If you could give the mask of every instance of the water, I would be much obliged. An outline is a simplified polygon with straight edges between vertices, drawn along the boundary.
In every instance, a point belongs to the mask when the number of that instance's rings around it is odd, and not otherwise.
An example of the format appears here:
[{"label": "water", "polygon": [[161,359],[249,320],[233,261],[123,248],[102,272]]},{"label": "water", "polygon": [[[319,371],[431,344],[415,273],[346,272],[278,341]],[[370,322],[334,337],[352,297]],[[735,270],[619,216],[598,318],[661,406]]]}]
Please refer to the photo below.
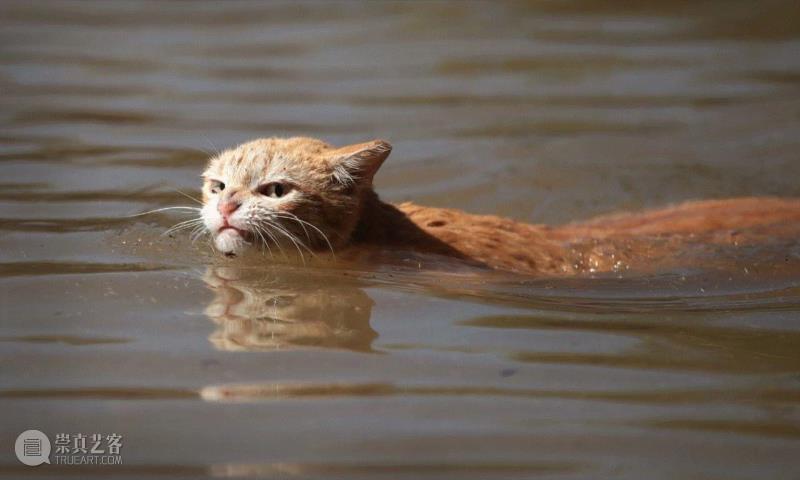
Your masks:
[{"label": "water", "polygon": [[[0,8],[0,402],[0,475],[127,474],[139,477],[396,478],[798,478],[800,443],[800,247],[786,244],[709,259],[710,269],[694,267],[651,275],[551,280],[420,268],[414,262],[368,269],[219,260],[201,243],[158,235],[181,216],[124,217],[152,208],[192,203],[174,189],[194,195],[208,153],[258,136],[315,135],[336,144],[386,138],[396,147],[375,181],[383,197],[551,223],[689,199],[749,195],[800,196],[800,13],[796,2],[583,2],[480,3],[140,3],[4,2]],[[124,466],[24,467],[9,448],[18,433],[31,427],[49,433],[122,433]]]}]

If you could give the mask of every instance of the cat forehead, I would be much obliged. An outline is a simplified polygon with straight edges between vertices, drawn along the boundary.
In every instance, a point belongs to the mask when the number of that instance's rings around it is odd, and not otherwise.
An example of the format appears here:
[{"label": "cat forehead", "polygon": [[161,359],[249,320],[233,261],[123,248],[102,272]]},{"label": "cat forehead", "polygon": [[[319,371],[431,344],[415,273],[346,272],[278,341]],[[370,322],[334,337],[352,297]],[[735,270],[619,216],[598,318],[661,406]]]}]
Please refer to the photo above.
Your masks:
[{"label": "cat forehead", "polygon": [[208,177],[218,176],[229,180],[246,182],[254,178],[270,176],[295,175],[309,173],[321,170],[328,170],[325,155],[329,147],[322,142],[311,139],[293,138],[291,139],[264,139],[253,141],[223,152],[217,157],[212,159],[204,175]]}]

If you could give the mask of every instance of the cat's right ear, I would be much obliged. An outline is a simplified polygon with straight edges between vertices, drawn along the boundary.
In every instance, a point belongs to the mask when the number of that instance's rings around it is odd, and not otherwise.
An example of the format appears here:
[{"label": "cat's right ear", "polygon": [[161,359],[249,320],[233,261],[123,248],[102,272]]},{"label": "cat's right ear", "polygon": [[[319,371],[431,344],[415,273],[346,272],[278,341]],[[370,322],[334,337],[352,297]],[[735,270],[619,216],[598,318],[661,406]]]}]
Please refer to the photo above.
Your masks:
[{"label": "cat's right ear", "polygon": [[390,154],[392,147],[388,142],[381,140],[375,140],[370,142],[351,145],[334,150],[330,159],[334,179],[344,185],[352,185],[356,184],[371,185],[374,176],[384,161]]}]

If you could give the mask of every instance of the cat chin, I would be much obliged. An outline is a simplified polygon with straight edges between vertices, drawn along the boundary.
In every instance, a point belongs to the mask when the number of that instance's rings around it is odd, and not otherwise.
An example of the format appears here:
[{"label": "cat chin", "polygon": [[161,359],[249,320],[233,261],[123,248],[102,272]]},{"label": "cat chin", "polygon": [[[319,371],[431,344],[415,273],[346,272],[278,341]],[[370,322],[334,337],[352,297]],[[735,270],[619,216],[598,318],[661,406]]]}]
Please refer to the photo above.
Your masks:
[{"label": "cat chin", "polygon": [[226,255],[235,255],[241,253],[249,243],[236,231],[232,229],[226,229],[219,233],[214,239],[215,248]]}]

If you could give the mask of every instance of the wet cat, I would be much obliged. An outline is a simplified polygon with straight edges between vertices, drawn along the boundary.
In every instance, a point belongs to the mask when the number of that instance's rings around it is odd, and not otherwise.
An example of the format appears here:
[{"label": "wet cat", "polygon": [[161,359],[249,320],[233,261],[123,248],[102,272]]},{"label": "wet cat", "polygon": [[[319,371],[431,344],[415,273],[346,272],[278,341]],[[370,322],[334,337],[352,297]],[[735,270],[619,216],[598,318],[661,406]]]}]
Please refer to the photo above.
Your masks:
[{"label": "wet cat", "polygon": [[533,225],[495,216],[475,215],[456,210],[426,207],[408,203],[393,205],[381,201],[372,188],[373,177],[392,150],[386,141],[377,140],[338,148],[310,137],[258,139],[223,152],[211,160],[204,174],[202,218],[218,251],[234,256],[253,246],[278,251],[294,250],[301,255],[326,251],[337,252],[383,249],[441,255],[484,267],[537,274],[572,274],[584,272],[605,272],[654,264],[671,258],[691,243],[740,245],[780,238],[797,239],[800,232],[800,199],[748,198],[692,202],[656,211],[600,217],[589,221],[559,226]]}]

